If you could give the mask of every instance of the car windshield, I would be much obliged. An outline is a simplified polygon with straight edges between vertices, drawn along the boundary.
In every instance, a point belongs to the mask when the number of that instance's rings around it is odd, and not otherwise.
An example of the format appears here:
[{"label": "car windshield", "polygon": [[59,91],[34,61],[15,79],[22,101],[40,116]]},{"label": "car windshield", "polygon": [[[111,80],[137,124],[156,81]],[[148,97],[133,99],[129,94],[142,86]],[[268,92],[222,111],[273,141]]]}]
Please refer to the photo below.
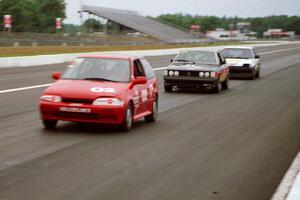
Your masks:
[{"label": "car windshield", "polygon": [[233,49],[227,48],[229,49],[224,49],[222,52],[223,56],[226,58],[243,59],[253,59],[254,57],[254,55],[251,49],[235,49],[231,48]]},{"label": "car windshield", "polygon": [[216,65],[217,63],[217,61],[216,56],[214,52],[200,51],[181,51],[176,57],[174,61],[174,63],[188,63],[199,64]]},{"label": "car windshield", "polygon": [[124,82],[130,82],[130,64],[128,60],[113,59],[91,58],[78,58],[70,65],[68,69],[63,76],[63,79],[90,80],[99,81]]}]

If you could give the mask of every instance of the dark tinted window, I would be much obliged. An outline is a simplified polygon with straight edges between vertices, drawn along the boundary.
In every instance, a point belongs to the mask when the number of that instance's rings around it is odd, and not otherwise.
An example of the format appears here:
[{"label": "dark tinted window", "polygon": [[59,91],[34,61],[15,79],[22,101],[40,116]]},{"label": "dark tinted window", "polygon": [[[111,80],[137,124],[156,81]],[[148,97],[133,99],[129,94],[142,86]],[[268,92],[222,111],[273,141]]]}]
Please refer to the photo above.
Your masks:
[{"label": "dark tinted window", "polygon": [[220,64],[222,64],[226,63],[226,62],[224,58],[221,54],[218,53],[219,60]]},{"label": "dark tinted window", "polygon": [[140,76],[145,76],[145,75],[142,64],[141,64],[140,60],[135,60],[134,63],[134,75],[135,77]]}]

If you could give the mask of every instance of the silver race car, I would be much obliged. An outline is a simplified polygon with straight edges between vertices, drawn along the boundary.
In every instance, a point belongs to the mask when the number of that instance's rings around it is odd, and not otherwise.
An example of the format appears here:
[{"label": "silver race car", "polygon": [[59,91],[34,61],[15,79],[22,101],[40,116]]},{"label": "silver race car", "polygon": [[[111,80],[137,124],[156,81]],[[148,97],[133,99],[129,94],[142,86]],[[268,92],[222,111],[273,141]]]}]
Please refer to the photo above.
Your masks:
[{"label": "silver race car", "polygon": [[253,80],[260,77],[260,58],[252,47],[225,47],[227,48],[223,48],[222,53],[226,60],[228,65],[229,65],[230,77],[233,78],[249,78]]}]

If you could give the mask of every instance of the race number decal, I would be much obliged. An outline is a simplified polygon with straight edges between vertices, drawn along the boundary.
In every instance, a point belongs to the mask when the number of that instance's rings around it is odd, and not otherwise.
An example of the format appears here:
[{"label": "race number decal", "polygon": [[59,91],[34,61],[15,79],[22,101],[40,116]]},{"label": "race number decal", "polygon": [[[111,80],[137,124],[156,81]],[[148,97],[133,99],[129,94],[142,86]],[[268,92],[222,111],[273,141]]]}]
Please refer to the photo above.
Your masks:
[{"label": "race number decal", "polygon": [[148,101],[147,100],[147,89],[143,90],[142,91],[142,102]]},{"label": "race number decal", "polygon": [[116,93],[116,90],[113,88],[104,88],[98,87],[94,87],[89,90],[96,93]]},{"label": "race number decal", "polygon": [[150,98],[152,98],[154,95],[154,87],[152,83],[149,87]]}]

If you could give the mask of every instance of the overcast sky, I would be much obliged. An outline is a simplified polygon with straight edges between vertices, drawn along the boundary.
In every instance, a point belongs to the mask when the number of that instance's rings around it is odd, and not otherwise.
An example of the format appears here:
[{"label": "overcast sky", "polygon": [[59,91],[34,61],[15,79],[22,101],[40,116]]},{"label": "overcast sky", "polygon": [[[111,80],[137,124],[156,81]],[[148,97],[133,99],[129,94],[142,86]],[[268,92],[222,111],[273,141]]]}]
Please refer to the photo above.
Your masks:
[{"label": "overcast sky", "polygon": [[[280,15],[300,15],[300,0],[82,0],[83,4],[90,5],[113,8],[132,10],[138,11],[140,14],[144,15],[157,16],[161,14],[172,13],[178,13],[204,15],[229,16],[252,17],[257,16]],[[77,12],[79,10],[80,0],[66,0],[67,4],[67,18],[64,23],[79,23],[79,16]]]}]

